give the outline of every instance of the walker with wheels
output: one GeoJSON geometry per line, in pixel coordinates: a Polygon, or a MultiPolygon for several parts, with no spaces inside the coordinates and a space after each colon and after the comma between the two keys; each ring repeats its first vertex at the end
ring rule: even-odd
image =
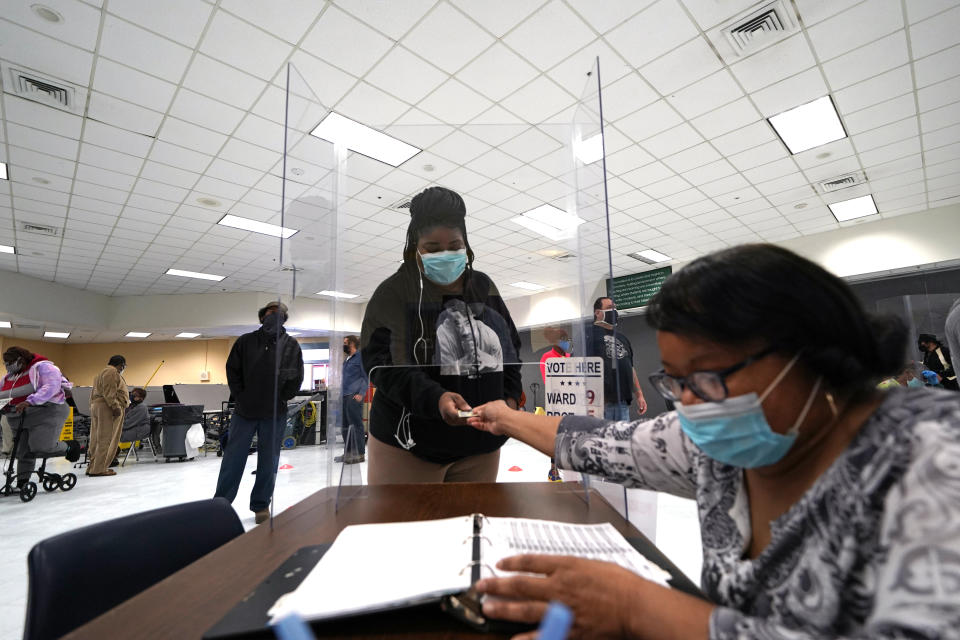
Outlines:
{"type": "MultiPolygon", "coordinates": [[[[0,496],[9,496],[17,493],[22,502],[31,502],[38,492],[38,483],[28,480],[18,484],[16,478],[16,462],[19,444],[24,431],[23,425],[28,409],[20,413],[19,424],[14,434],[13,444],[5,473],[5,483],[0,489],[0,496]]],[[[60,474],[45,471],[48,458],[64,456],[63,452],[54,454],[37,454],[36,458],[40,460],[40,467],[30,473],[38,475],[39,485],[47,492],[52,492],[58,489],[62,491],[69,491],[76,485],[77,477],[74,473],[60,474]]]]}

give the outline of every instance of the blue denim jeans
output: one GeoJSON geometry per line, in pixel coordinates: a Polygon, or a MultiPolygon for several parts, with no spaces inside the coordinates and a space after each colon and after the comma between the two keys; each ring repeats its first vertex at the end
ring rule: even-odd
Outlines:
{"type": "Polygon", "coordinates": [[[353,396],[343,396],[342,401],[342,415],[341,434],[344,440],[344,451],[345,455],[365,455],[365,435],[362,417],[362,401],[358,401],[354,400],[353,396]],[[352,436],[353,442],[348,442],[348,431],[352,426],[352,436]]]}
{"type": "Polygon", "coordinates": [[[224,450],[216,489],[214,497],[224,497],[232,502],[236,497],[243,474],[250,446],[255,433],[258,439],[256,479],[250,497],[250,511],[258,511],[268,508],[274,490],[285,421],[285,416],[278,414],[276,424],[271,418],[259,419],[249,419],[234,413],[230,422],[227,445],[224,450]]]}
{"type": "Polygon", "coordinates": [[[629,414],[629,403],[612,403],[610,404],[605,404],[604,411],[604,418],[608,420],[619,421],[627,421],[630,419],[629,414]]]}

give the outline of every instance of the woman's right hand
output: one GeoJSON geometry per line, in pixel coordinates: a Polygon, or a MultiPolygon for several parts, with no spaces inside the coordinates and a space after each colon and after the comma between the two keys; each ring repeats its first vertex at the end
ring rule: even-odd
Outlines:
{"type": "Polygon", "coordinates": [[[502,400],[496,400],[480,406],[474,409],[474,415],[467,419],[467,424],[479,430],[488,432],[494,435],[506,435],[506,426],[503,421],[509,414],[516,412],[502,400]]]}

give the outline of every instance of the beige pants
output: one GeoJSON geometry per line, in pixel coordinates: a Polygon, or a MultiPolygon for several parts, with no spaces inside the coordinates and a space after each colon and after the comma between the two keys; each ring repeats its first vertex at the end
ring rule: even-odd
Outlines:
{"type": "Polygon", "coordinates": [[[88,471],[91,475],[101,473],[107,470],[116,453],[122,430],[123,420],[123,411],[119,416],[114,417],[108,405],[102,400],[92,401],[90,408],[91,420],[90,439],[88,457],[90,461],[88,471]]]}
{"type": "Polygon", "coordinates": [[[368,467],[368,485],[407,483],[474,482],[496,482],[499,466],[500,451],[470,456],[452,463],[443,464],[428,462],[403,449],[386,444],[370,436],[367,445],[368,467]]]}
{"type": "Polygon", "coordinates": [[[14,436],[14,431],[10,422],[10,416],[5,413],[2,417],[2,454],[6,455],[11,454],[14,436]]]}

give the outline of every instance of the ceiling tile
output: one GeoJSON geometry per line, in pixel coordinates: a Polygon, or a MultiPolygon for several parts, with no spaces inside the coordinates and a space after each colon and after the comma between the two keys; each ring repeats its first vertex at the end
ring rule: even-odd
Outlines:
{"type": "Polygon", "coordinates": [[[821,60],[829,60],[889,34],[903,27],[903,18],[901,6],[886,0],[868,0],[806,30],[818,55],[821,60]]]}
{"type": "Polygon", "coordinates": [[[141,171],[141,177],[184,188],[191,189],[198,179],[200,177],[195,173],[171,166],[150,161],[147,161],[141,171]]]}
{"type": "Polygon", "coordinates": [[[304,39],[301,47],[309,53],[354,75],[363,76],[391,47],[393,42],[334,6],[328,6],[317,23],[304,39]]]}
{"type": "Polygon", "coordinates": [[[492,44],[494,40],[490,35],[461,13],[447,4],[439,4],[403,39],[402,44],[448,73],[454,73],[492,44]]]}
{"type": "Polygon", "coordinates": [[[691,169],[711,163],[721,158],[720,154],[711,146],[707,143],[702,143],[673,155],[664,159],[663,162],[676,172],[682,174],[691,169]]]}
{"type": "Polygon", "coordinates": [[[377,129],[381,129],[398,118],[404,112],[409,109],[409,105],[388,95],[382,91],[365,82],[359,82],[336,106],[336,111],[350,118],[377,129]]]}
{"type": "Polygon", "coordinates": [[[336,4],[364,23],[382,32],[394,40],[398,40],[435,4],[435,0],[406,0],[402,3],[383,2],[379,0],[337,0],[336,4]]]}
{"type": "Polygon", "coordinates": [[[658,160],[622,174],[621,178],[629,184],[637,188],[643,189],[647,186],[671,177],[675,177],[675,172],[658,160]]]}
{"type": "Polygon", "coordinates": [[[163,114],[98,92],[90,92],[88,99],[87,116],[91,119],[146,136],[155,136],[163,118],[163,114]]]}
{"type": "Polygon", "coordinates": [[[215,155],[227,138],[227,136],[173,117],[166,117],[158,136],[161,140],[186,147],[204,153],[215,155]]]}
{"type": "Polygon", "coordinates": [[[631,73],[605,87],[602,92],[603,102],[603,115],[605,121],[615,121],[658,99],[658,96],[638,74],[631,73]]]}
{"type": "Polygon", "coordinates": [[[653,157],[636,144],[633,144],[622,150],[606,156],[606,165],[607,169],[611,174],[620,176],[653,161],[653,157]]]}
{"type": "Polygon", "coordinates": [[[680,46],[642,68],[640,72],[661,94],[667,95],[721,69],[723,65],[705,38],[699,36],[680,46]]]}
{"type": "Polygon", "coordinates": [[[107,149],[86,143],[80,145],[79,159],[81,163],[90,164],[96,167],[131,175],[137,175],[143,162],[141,158],[107,149]]]}
{"type": "Polygon", "coordinates": [[[629,115],[615,122],[616,127],[634,141],[639,142],[678,124],[684,121],[671,106],[664,100],[660,100],[629,115]]]}
{"type": "Polygon", "coordinates": [[[521,134],[497,146],[499,149],[525,162],[531,162],[562,147],[558,141],[535,127],[530,127],[521,134]]]}
{"type": "Polygon", "coordinates": [[[732,155],[762,144],[778,140],[770,125],[765,121],[760,121],[713,139],[712,143],[718,151],[728,157],[732,155]]]}
{"type": "MultiPolygon", "coordinates": [[[[392,49],[370,72],[366,77],[367,82],[411,104],[415,104],[448,78],[447,74],[421,59],[403,47],[397,46],[392,49]]],[[[473,79],[468,84],[482,90],[473,79]]]]}
{"type": "Polygon", "coordinates": [[[81,117],[55,109],[39,103],[23,99],[10,94],[3,94],[4,115],[8,121],[67,138],[78,140],[83,122],[81,117]]]}
{"type": "Polygon", "coordinates": [[[736,173],[737,170],[725,159],[721,159],[703,166],[692,169],[685,172],[683,177],[696,187],[730,175],[736,173]]]}
{"type": "Polygon", "coordinates": [[[556,65],[595,39],[595,35],[579,16],[562,3],[557,1],[552,1],[521,23],[502,39],[506,44],[523,56],[543,72],[556,65]]]}
{"type": "MultiPolygon", "coordinates": [[[[958,76],[943,82],[920,89],[917,93],[919,108],[922,113],[960,101],[960,76],[958,76]]],[[[960,111],[960,107],[954,106],[960,111]]]]}
{"type": "Polygon", "coordinates": [[[766,48],[731,66],[731,70],[746,92],[752,92],[782,80],[814,66],[816,62],[803,34],[799,32],[783,41],[766,48]]]}
{"type": "Polygon", "coordinates": [[[900,95],[911,92],[913,87],[911,70],[909,65],[904,65],[836,92],[834,98],[837,107],[841,114],[848,114],[879,103],[900,95]]]}
{"type": "Polygon", "coordinates": [[[925,133],[929,133],[945,127],[951,126],[960,122],[960,104],[955,103],[940,108],[920,114],[921,130],[925,133]]]}
{"type": "Polygon", "coordinates": [[[693,126],[703,135],[708,138],[712,138],[744,126],[762,119],[759,113],[753,106],[748,98],[744,97],[696,118],[692,122],[693,126]]]}
{"type": "Polygon", "coordinates": [[[108,15],[104,22],[103,33],[101,37],[99,54],[175,83],[179,83],[190,59],[191,49],[170,41],[131,24],[108,15]]]}
{"type": "Polygon", "coordinates": [[[110,13],[135,23],[142,27],[176,41],[190,48],[195,47],[210,15],[212,7],[205,3],[199,3],[192,0],[172,0],[164,3],[163,11],[158,11],[148,3],[144,3],[137,0],[111,0],[108,9],[110,13]]]}
{"type": "Polygon", "coordinates": [[[909,27],[913,57],[920,58],[955,45],[960,41],[960,6],[913,25],[909,27]]]}
{"type": "Polygon", "coordinates": [[[149,156],[152,160],[182,169],[199,173],[203,172],[211,160],[212,156],[159,140],[154,143],[149,156]]]}
{"type": "Polygon", "coordinates": [[[264,5],[258,0],[221,0],[220,7],[242,18],[291,43],[297,43],[312,24],[317,16],[321,7],[315,0],[284,0],[282,5],[274,5],[273,10],[264,10],[264,5]]]}
{"type": "Polygon", "coordinates": [[[854,50],[835,59],[822,64],[823,71],[831,87],[835,91],[893,68],[906,64],[910,61],[905,34],[901,30],[870,44],[854,50]]]}
{"type": "Polygon", "coordinates": [[[635,67],[641,67],[698,35],[698,29],[688,17],[676,0],[661,0],[609,32],[605,38],[623,57],[635,67]]]}
{"type": "Polygon", "coordinates": [[[9,143],[43,153],[71,160],[77,158],[78,141],[53,134],[9,122],[7,122],[7,132],[9,143]]]}
{"type": "Polygon", "coordinates": [[[914,94],[913,93],[895,98],[848,115],[843,119],[849,134],[855,134],[903,119],[916,113],[914,94]]]}
{"type": "Polygon", "coordinates": [[[88,165],[82,164],[77,167],[76,178],[91,183],[129,191],[132,187],[135,181],[134,177],[120,173],[106,170],[88,165]]]}
{"type": "Polygon", "coordinates": [[[34,5],[26,2],[7,2],[4,6],[4,18],[32,30],[91,52],[95,49],[100,23],[100,11],[85,4],[66,0],[52,0],[43,5],[57,11],[63,18],[62,23],[52,23],[40,18],[32,9],[34,5]],[[69,29],[64,29],[64,24],[70,24],[69,29]]]}
{"type": "Polygon", "coordinates": [[[76,165],[73,161],[33,151],[29,149],[16,146],[9,146],[10,155],[9,160],[12,165],[17,165],[50,173],[60,176],[73,177],[76,165]]]}
{"type": "Polygon", "coordinates": [[[684,123],[643,141],[642,146],[655,157],[665,157],[703,142],[703,139],[688,123],[684,123]]]}
{"type": "Polygon", "coordinates": [[[141,178],[137,183],[133,191],[134,194],[179,203],[185,198],[189,191],[186,189],[141,178]]]}
{"type": "Polygon", "coordinates": [[[631,17],[648,5],[652,4],[653,0],[610,0],[600,3],[590,0],[569,0],[570,6],[599,33],[605,33],[631,17]]]}
{"type": "MultiPolygon", "coordinates": [[[[356,82],[356,78],[297,48],[290,57],[290,75],[289,84],[291,93],[301,95],[315,103],[327,108],[339,101],[356,82]]],[[[274,85],[272,85],[257,104],[257,112],[264,117],[282,122],[285,111],[282,100],[269,106],[261,104],[273,90],[280,89],[279,96],[285,96],[288,66],[284,65],[278,70],[274,85]]],[[[307,110],[302,108],[295,111],[301,114],[307,110]]]]}
{"type": "Polygon", "coordinates": [[[924,87],[955,76],[960,68],[960,46],[956,46],[949,49],[944,50],[914,62],[914,68],[917,87],[924,87]]]}
{"type": "Polygon", "coordinates": [[[829,90],[824,83],[819,68],[813,68],[763,89],[753,93],[752,98],[763,116],[769,117],[810,102],[828,94],[829,90]]]}
{"type": "Polygon", "coordinates": [[[97,63],[93,87],[97,91],[145,106],[155,111],[164,112],[168,108],[176,88],[174,84],[156,78],[115,62],[106,58],[101,57],[97,63]]]}
{"type": "Polygon", "coordinates": [[[513,94],[500,102],[502,106],[533,125],[545,121],[551,116],[573,105],[575,101],[573,97],[545,76],[540,76],[513,94]]]}
{"type": "MultiPolygon", "coordinates": [[[[470,163],[469,168],[490,178],[498,178],[508,172],[514,170],[520,166],[522,162],[496,149],[495,148],[475,159],[470,163]]],[[[488,202],[495,203],[495,201],[488,200],[488,202]]]]}
{"type": "Polygon", "coordinates": [[[223,11],[217,11],[200,44],[200,51],[213,58],[266,80],[272,79],[291,51],[291,45],[223,11]]]}
{"type": "Polygon", "coordinates": [[[918,119],[914,116],[855,135],[852,138],[854,144],[859,151],[864,151],[885,145],[915,136],[919,133],[918,119]]]}
{"type": "Polygon", "coordinates": [[[457,165],[468,165],[470,160],[490,150],[491,146],[461,131],[455,131],[454,133],[428,148],[433,153],[457,165]]]}
{"type": "Polygon", "coordinates": [[[477,3],[470,0],[450,0],[453,4],[457,6],[465,13],[494,35],[499,38],[509,31],[544,4],[544,0],[487,0],[481,3],[477,3]]]}
{"type": "Polygon", "coordinates": [[[418,104],[420,109],[446,123],[457,125],[468,122],[492,105],[491,102],[456,79],[451,78],[418,104]]]}
{"type": "Polygon", "coordinates": [[[250,107],[266,86],[265,82],[201,54],[197,54],[193,60],[183,82],[184,86],[197,92],[220,100],[238,108],[245,109],[250,107]]]}
{"type": "Polygon", "coordinates": [[[0,59],[20,65],[63,79],[81,86],[87,86],[93,61],[93,57],[91,53],[8,22],[2,22],[3,36],[0,40],[0,59]]]}
{"type": "Polygon", "coordinates": [[[779,140],[775,140],[733,155],[728,155],[727,159],[739,170],[742,171],[768,163],[781,158],[786,157],[788,153],[783,145],[779,140]]]}
{"type": "Polygon", "coordinates": [[[676,92],[666,99],[685,117],[691,119],[742,97],[743,93],[727,70],[721,70],[687,87],[676,92]]]}
{"type": "Polygon", "coordinates": [[[925,150],[931,150],[960,141],[960,125],[943,128],[929,133],[923,133],[922,138],[923,146],[925,150]]]}

